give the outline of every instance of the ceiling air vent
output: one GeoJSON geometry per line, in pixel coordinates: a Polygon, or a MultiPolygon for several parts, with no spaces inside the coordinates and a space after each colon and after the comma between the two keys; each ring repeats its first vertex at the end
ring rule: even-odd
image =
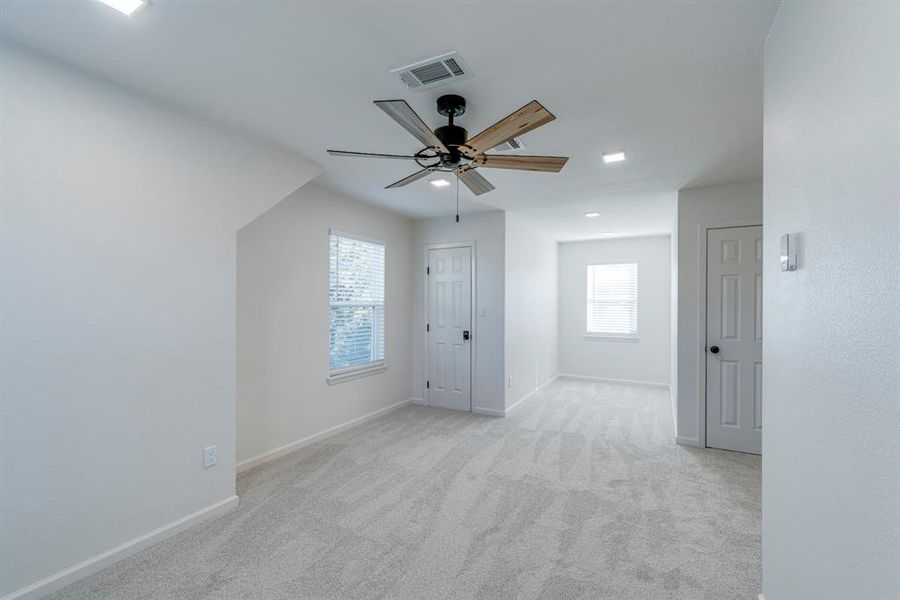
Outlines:
{"type": "Polygon", "coordinates": [[[524,148],[524,145],[520,138],[515,138],[515,137],[491,149],[492,152],[497,152],[516,151],[524,148]]]}
{"type": "Polygon", "coordinates": [[[452,52],[391,70],[391,73],[396,74],[409,89],[422,90],[438,86],[449,82],[469,79],[473,77],[470,69],[456,51],[452,52]]]}

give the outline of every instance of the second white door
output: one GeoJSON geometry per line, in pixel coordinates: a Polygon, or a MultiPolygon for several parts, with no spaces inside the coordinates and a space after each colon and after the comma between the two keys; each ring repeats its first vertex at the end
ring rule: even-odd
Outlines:
{"type": "Polygon", "coordinates": [[[456,247],[451,248],[429,249],[428,254],[428,305],[426,331],[428,350],[428,364],[426,388],[428,405],[459,410],[471,411],[472,285],[472,247],[456,247]]]}
{"type": "Polygon", "coordinates": [[[759,454],[761,450],[762,388],[762,226],[709,229],[707,243],[706,435],[708,447],[759,454]]]}

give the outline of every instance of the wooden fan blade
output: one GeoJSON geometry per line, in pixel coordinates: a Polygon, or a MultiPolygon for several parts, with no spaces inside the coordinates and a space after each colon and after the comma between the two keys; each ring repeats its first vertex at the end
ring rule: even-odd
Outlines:
{"type": "Polygon", "coordinates": [[[547,172],[558,172],[563,168],[569,157],[539,156],[518,155],[516,156],[494,155],[480,155],[472,162],[479,167],[547,172]]]}
{"type": "Polygon", "coordinates": [[[462,153],[471,158],[503,143],[514,137],[521,135],[554,120],[554,116],[536,100],[533,101],[503,119],[492,125],[459,147],[462,153]]]}
{"type": "Polygon", "coordinates": [[[477,196],[478,196],[496,189],[490,182],[478,173],[471,167],[461,167],[454,170],[454,172],[461,181],[477,196]]]}
{"type": "Polygon", "coordinates": [[[450,152],[446,147],[428,126],[404,100],[382,100],[373,102],[424,145],[442,153],[450,152]]]}
{"type": "Polygon", "coordinates": [[[353,157],[376,158],[390,159],[407,160],[416,160],[416,157],[411,155],[401,155],[387,154],[334,150],[330,149],[326,151],[331,155],[336,156],[353,157]]]}
{"type": "Polygon", "coordinates": [[[398,187],[403,187],[424,177],[436,170],[436,167],[428,167],[410,175],[387,186],[385,189],[397,188],[398,187]]]}

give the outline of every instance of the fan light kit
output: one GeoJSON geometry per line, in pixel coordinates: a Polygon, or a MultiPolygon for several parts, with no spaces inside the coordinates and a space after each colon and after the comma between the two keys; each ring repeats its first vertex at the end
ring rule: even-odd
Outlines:
{"type": "Polygon", "coordinates": [[[445,187],[450,185],[450,182],[445,179],[436,179],[438,180],[433,180],[429,183],[435,187],[445,187]]]}
{"type": "Polygon", "coordinates": [[[448,118],[448,124],[432,130],[404,100],[382,100],[373,102],[425,147],[411,155],[384,154],[335,150],[328,150],[329,154],[336,156],[409,160],[415,161],[422,169],[387,186],[386,189],[402,187],[426,177],[433,172],[451,172],[477,196],[496,189],[476,169],[493,168],[559,173],[567,161],[568,157],[485,154],[490,150],[554,120],[554,116],[535,99],[470,139],[466,129],[455,124],[453,120],[466,112],[466,100],[461,96],[450,94],[437,98],[437,112],[448,118]]]}
{"type": "Polygon", "coordinates": [[[585,213],[585,217],[590,218],[592,218],[599,217],[601,213],[592,211],[593,212],[589,212],[585,213]]]}
{"type": "Polygon", "coordinates": [[[624,151],[615,151],[617,152],[605,153],[602,156],[603,162],[607,164],[612,163],[625,161],[626,157],[624,151]]]}
{"type": "Polygon", "coordinates": [[[133,15],[148,4],[149,4],[148,0],[98,0],[101,2],[129,16],[133,15]]]}

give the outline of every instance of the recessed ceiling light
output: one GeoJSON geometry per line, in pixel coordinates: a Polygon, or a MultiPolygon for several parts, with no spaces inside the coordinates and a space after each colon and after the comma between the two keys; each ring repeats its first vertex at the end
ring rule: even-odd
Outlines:
{"type": "Polygon", "coordinates": [[[585,213],[585,217],[592,218],[599,217],[601,213],[597,212],[592,212],[594,211],[585,213]]]}
{"type": "Polygon", "coordinates": [[[611,163],[624,161],[626,158],[624,151],[615,151],[617,152],[604,153],[602,156],[603,162],[607,164],[611,163]]]}
{"type": "Polygon", "coordinates": [[[129,16],[133,15],[148,4],[149,0],[99,0],[103,3],[129,16]]]}
{"type": "Polygon", "coordinates": [[[450,185],[450,182],[445,179],[436,179],[438,180],[434,180],[430,181],[431,185],[435,186],[436,187],[445,187],[450,185]]]}

